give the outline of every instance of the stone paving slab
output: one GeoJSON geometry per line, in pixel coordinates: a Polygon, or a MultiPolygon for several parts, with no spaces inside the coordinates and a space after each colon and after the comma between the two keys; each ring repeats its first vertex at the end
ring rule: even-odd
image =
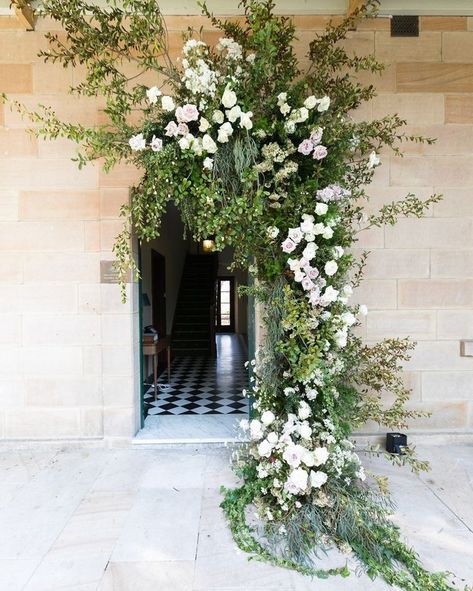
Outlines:
{"type": "MultiPolygon", "coordinates": [[[[381,580],[372,581],[363,576],[314,581],[292,572],[248,559],[234,544],[220,509],[220,484],[231,486],[236,481],[229,467],[230,449],[186,446],[180,449],[74,449],[9,451],[0,453],[0,591],[313,591],[388,591],[389,587],[381,580]]],[[[419,477],[404,469],[394,468],[378,458],[365,461],[377,471],[388,475],[398,508],[394,518],[430,569],[456,571],[458,588],[473,581],[473,445],[451,445],[418,449],[419,454],[432,462],[432,471],[419,477]]],[[[332,553],[327,566],[338,565],[345,559],[332,553]]],[[[354,572],[357,565],[348,562],[354,572]]]]}

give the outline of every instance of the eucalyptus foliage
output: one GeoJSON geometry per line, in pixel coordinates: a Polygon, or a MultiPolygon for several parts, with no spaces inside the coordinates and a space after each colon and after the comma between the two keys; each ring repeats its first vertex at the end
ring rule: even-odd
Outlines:
{"type": "MultiPolygon", "coordinates": [[[[40,55],[65,67],[86,67],[85,79],[70,90],[76,96],[101,96],[109,123],[90,128],[61,120],[48,106],[30,114],[18,103],[13,105],[37,124],[34,132],[47,138],[67,137],[79,143],[78,165],[101,157],[106,171],[123,159],[141,168],[144,174],[123,209],[124,229],[115,243],[116,264],[123,277],[135,266],[130,243],[133,232],[141,242],[158,237],[163,212],[171,201],[179,207],[188,233],[198,241],[213,235],[217,250],[234,247],[234,265],[251,270],[256,286],[245,288],[260,304],[266,336],[257,354],[251,391],[256,412],[246,427],[251,441],[237,451],[234,464],[242,485],[226,493],[222,506],[237,544],[255,557],[314,576],[349,575],[347,566],[324,570],[323,555],[331,546],[353,555],[370,577],[382,576],[388,583],[409,591],[450,590],[446,575],[426,572],[414,551],[407,547],[389,516],[392,510],[384,479],[373,474],[370,485],[349,437],[368,420],[395,430],[421,414],[406,407],[410,395],[399,372],[413,346],[407,339],[388,339],[374,346],[367,346],[352,332],[364,307],[349,304],[350,295],[360,282],[367,253],[356,259],[351,252],[359,233],[371,227],[395,223],[400,216],[420,216],[441,197],[434,195],[423,201],[411,194],[382,208],[377,214],[366,215],[367,188],[376,170],[382,148],[399,155],[404,141],[432,142],[428,139],[404,134],[404,121],[396,115],[359,123],[350,114],[375,95],[374,86],[357,81],[358,73],[378,74],[384,67],[371,56],[350,55],[341,43],[360,18],[374,15],[375,2],[369,2],[347,19],[314,38],[309,47],[307,70],[301,71],[294,49],[295,29],[291,19],[275,15],[272,0],[242,0],[243,19],[220,21],[202,5],[202,11],[223,36],[213,48],[202,41],[202,31],[189,30],[184,36],[182,61],[170,58],[165,22],[154,0],[109,0],[105,9],[83,0],[44,0],[41,12],[62,24],[66,34],[47,34],[51,48],[40,55]],[[149,88],[141,82],[150,72],[155,74],[155,85],[149,88]],[[258,512],[259,522],[250,526],[247,509],[258,512]]],[[[428,468],[408,449],[403,456],[389,457],[394,463],[409,464],[414,471],[428,468]]]]}

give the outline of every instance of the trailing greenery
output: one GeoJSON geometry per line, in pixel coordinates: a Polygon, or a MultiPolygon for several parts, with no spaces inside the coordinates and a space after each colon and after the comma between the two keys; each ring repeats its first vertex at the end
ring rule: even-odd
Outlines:
{"type": "MultiPolygon", "coordinates": [[[[78,96],[101,96],[108,122],[91,128],[62,120],[47,106],[29,114],[19,103],[12,104],[36,124],[35,133],[47,138],[68,137],[80,145],[78,165],[101,157],[106,171],[123,159],[143,170],[141,182],[132,189],[130,203],[123,207],[124,228],[115,245],[116,265],[123,279],[135,265],[131,245],[132,234],[141,242],[158,237],[161,218],[170,201],[179,207],[188,234],[198,241],[213,235],[217,251],[232,245],[235,265],[250,269],[256,284],[245,289],[261,306],[266,336],[254,361],[250,393],[254,400],[254,418],[242,424],[251,442],[238,450],[234,464],[242,485],[225,493],[223,507],[237,545],[257,558],[316,577],[350,574],[347,566],[324,570],[323,555],[331,546],[355,557],[369,577],[381,576],[390,584],[408,591],[441,591],[452,589],[445,574],[428,573],[388,517],[392,510],[385,479],[376,476],[367,484],[361,461],[350,439],[354,429],[371,420],[390,428],[401,428],[421,414],[406,407],[410,395],[399,372],[414,344],[404,339],[389,339],[369,347],[353,332],[366,308],[348,302],[361,280],[367,253],[356,259],[352,252],[359,233],[367,228],[395,223],[400,216],[420,216],[441,197],[436,194],[423,201],[411,194],[371,215],[365,213],[369,185],[380,163],[379,152],[386,147],[401,157],[403,141],[433,142],[428,138],[404,134],[404,121],[395,115],[360,123],[351,117],[352,112],[375,95],[374,86],[357,81],[360,71],[375,76],[384,68],[373,56],[351,55],[341,43],[360,18],[375,15],[376,2],[369,2],[341,23],[316,36],[309,46],[307,70],[301,70],[294,50],[295,30],[291,19],[275,15],[272,0],[242,0],[243,20],[219,21],[202,4],[202,12],[223,35],[215,46],[207,45],[200,31],[187,30],[180,62],[170,58],[165,23],[153,0],[108,0],[104,9],[82,0],[44,0],[42,13],[61,23],[67,36],[48,34],[51,48],[40,55],[65,67],[85,66],[86,77],[70,91],[78,96]],[[156,83],[149,88],[141,82],[152,71],[156,83]],[[258,523],[250,524],[248,508],[258,513],[258,523]]],[[[429,468],[411,450],[389,459],[417,471],[429,468]]]]}

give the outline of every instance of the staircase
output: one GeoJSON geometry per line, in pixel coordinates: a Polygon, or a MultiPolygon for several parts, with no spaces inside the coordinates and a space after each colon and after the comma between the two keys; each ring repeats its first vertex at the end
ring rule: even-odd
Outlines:
{"type": "Polygon", "coordinates": [[[215,355],[215,328],[214,323],[215,289],[218,261],[218,254],[209,254],[207,255],[187,255],[183,271],[174,318],[172,338],[172,349],[178,355],[215,355]]]}

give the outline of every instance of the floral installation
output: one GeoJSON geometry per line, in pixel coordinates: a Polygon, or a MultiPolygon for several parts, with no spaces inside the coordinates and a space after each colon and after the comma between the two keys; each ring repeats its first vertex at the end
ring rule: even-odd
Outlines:
{"type": "MultiPolygon", "coordinates": [[[[193,29],[185,35],[180,61],[170,59],[164,21],[153,0],[124,0],[119,7],[111,1],[106,10],[79,0],[44,0],[42,12],[63,25],[68,43],[49,33],[50,49],[41,53],[45,60],[68,66],[86,65],[86,80],[72,90],[78,95],[104,95],[109,124],[92,128],[64,123],[48,107],[30,114],[18,103],[13,105],[38,124],[35,132],[48,138],[69,137],[82,146],[77,158],[80,166],[101,156],[107,171],[123,158],[141,168],[144,174],[123,211],[125,226],[115,245],[116,265],[124,279],[130,267],[136,269],[131,246],[132,231],[141,242],[158,237],[160,219],[170,201],[179,206],[186,228],[196,241],[214,235],[217,251],[230,244],[234,249],[234,265],[249,269],[255,284],[244,289],[261,307],[266,336],[250,366],[253,415],[241,425],[250,442],[236,449],[233,460],[241,485],[224,491],[223,507],[236,543],[257,558],[313,576],[349,575],[347,565],[325,570],[320,552],[332,547],[352,556],[371,577],[382,576],[390,584],[407,591],[441,591],[453,589],[445,573],[428,573],[391,520],[392,507],[384,479],[365,472],[350,436],[369,419],[391,428],[400,428],[420,414],[405,407],[410,395],[398,370],[413,346],[408,340],[388,339],[372,347],[363,344],[355,332],[368,310],[349,301],[361,279],[366,253],[357,260],[351,250],[361,230],[395,222],[400,215],[420,216],[439,196],[422,201],[411,195],[383,207],[377,214],[365,215],[367,188],[381,162],[379,154],[384,146],[399,154],[402,141],[433,141],[403,134],[404,121],[395,115],[368,122],[355,122],[350,112],[375,95],[374,86],[361,84],[355,77],[360,70],[375,74],[383,68],[372,56],[351,56],[339,43],[363,16],[374,16],[375,2],[370,2],[339,24],[316,36],[309,47],[307,72],[300,70],[293,47],[296,32],[290,19],[274,15],[272,0],[242,0],[243,21],[219,21],[203,5],[203,13],[223,35],[213,47],[193,29]],[[139,74],[124,73],[123,62],[143,73],[156,72],[155,86],[139,84],[139,74]],[[250,524],[247,508],[255,507],[258,524],[250,524]],[[395,402],[387,406],[382,395],[390,391],[395,402]],[[142,113],[138,123],[129,123],[135,112],[142,113]]],[[[428,467],[408,449],[404,455],[388,457],[417,471],[428,467]]]]}

